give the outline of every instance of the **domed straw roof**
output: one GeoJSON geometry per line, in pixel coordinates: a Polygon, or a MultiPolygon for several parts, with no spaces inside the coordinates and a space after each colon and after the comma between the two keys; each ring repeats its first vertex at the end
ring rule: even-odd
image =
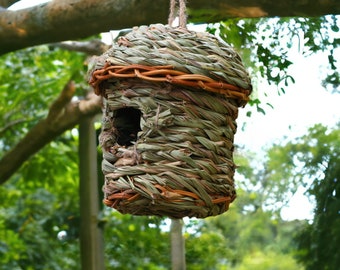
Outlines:
{"type": "Polygon", "coordinates": [[[98,59],[95,66],[90,83],[94,88],[97,94],[103,94],[100,90],[100,83],[113,77],[122,78],[127,78],[138,77],[145,80],[153,81],[166,82],[223,94],[228,97],[237,99],[241,106],[245,105],[252,90],[251,82],[248,73],[243,65],[240,57],[236,51],[230,46],[208,33],[200,33],[188,30],[184,28],[174,28],[160,24],[137,27],[125,36],[119,38],[118,42],[98,59]]]}

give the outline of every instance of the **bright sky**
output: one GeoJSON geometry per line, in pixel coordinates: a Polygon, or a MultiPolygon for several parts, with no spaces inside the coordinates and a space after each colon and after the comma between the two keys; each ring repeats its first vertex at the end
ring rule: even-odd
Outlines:
{"type": "Polygon", "coordinates": [[[52,1],[50,0],[22,0],[20,1],[15,3],[8,9],[13,10],[15,10],[22,9],[33,6],[44,3],[52,1]]]}
{"type": "Polygon", "coordinates": [[[295,137],[304,134],[308,127],[312,126],[317,123],[322,123],[325,125],[334,126],[340,119],[340,94],[334,94],[324,89],[321,85],[321,74],[325,74],[325,69],[323,68],[327,63],[327,56],[321,54],[305,58],[301,55],[296,55],[294,64],[290,67],[290,74],[294,74],[295,83],[286,88],[286,93],[279,96],[275,88],[264,84],[259,86],[260,99],[264,104],[268,102],[274,106],[274,110],[266,106],[266,115],[254,112],[250,118],[245,116],[248,108],[240,109],[240,114],[238,119],[239,127],[241,127],[243,122],[247,123],[244,131],[239,128],[237,135],[236,142],[245,145],[250,149],[257,151],[264,146],[281,139],[284,135],[290,137],[295,137]],[[247,140],[251,133],[252,141],[247,140]],[[267,98],[263,95],[267,93],[267,98]]]}
{"type": "MultiPolygon", "coordinates": [[[[322,54],[305,58],[300,53],[295,53],[294,58],[294,63],[290,68],[291,74],[294,74],[295,83],[286,88],[286,93],[278,97],[276,89],[265,84],[259,85],[259,98],[264,104],[268,102],[273,105],[274,109],[265,106],[266,115],[254,112],[250,118],[245,116],[249,108],[240,109],[238,120],[238,131],[235,137],[235,144],[244,145],[246,149],[256,152],[264,153],[263,148],[268,147],[274,142],[279,142],[285,135],[289,140],[306,133],[308,127],[312,126],[317,123],[321,123],[325,125],[334,126],[340,119],[340,94],[332,94],[326,91],[321,85],[320,74],[326,73],[324,68],[327,64],[327,57],[322,54]],[[244,129],[241,128],[245,122],[246,124],[244,129]]],[[[312,207],[308,200],[303,194],[304,190],[302,188],[290,199],[290,206],[282,210],[282,217],[286,219],[308,219],[312,218],[312,207]]],[[[49,0],[24,0],[12,6],[12,9],[24,8],[41,3],[48,2],[49,0]]],[[[204,26],[200,26],[196,31],[204,31],[204,26]]],[[[340,50],[338,50],[336,59],[340,59],[340,50]]],[[[105,37],[111,38],[110,34],[105,37]]]]}
{"type": "MultiPolygon", "coordinates": [[[[320,54],[306,58],[297,54],[294,63],[290,69],[291,75],[292,73],[296,82],[285,89],[287,93],[278,96],[276,89],[265,84],[261,85],[258,90],[260,94],[259,98],[264,103],[269,102],[274,108],[267,107],[266,111],[266,115],[254,112],[250,118],[246,116],[247,108],[239,110],[238,124],[239,128],[235,137],[235,143],[241,145],[245,145],[245,149],[264,154],[263,150],[275,142],[280,142],[284,136],[288,137],[284,141],[288,141],[307,133],[307,129],[317,123],[321,123],[330,127],[334,127],[336,123],[340,121],[340,94],[332,94],[321,86],[321,74],[325,74],[325,66],[328,60],[326,55],[320,54]],[[246,122],[244,130],[240,127],[246,122]],[[263,95],[266,92],[268,96],[263,95]]],[[[288,220],[299,219],[312,219],[313,215],[313,206],[304,195],[305,189],[301,187],[294,196],[290,199],[289,206],[284,208],[281,213],[283,218],[288,220]]],[[[340,49],[336,52],[340,55],[340,49]]]]}

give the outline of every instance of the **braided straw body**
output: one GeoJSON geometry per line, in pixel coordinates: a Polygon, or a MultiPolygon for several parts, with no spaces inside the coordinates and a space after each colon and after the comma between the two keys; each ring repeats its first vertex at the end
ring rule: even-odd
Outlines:
{"type": "Polygon", "coordinates": [[[239,106],[245,105],[251,92],[250,80],[238,54],[230,47],[209,34],[192,32],[185,29],[169,27],[157,24],[149,27],[143,26],[120,38],[116,44],[98,59],[91,76],[90,83],[94,88],[96,93],[105,97],[105,106],[100,143],[103,150],[103,160],[102,167],[105,177],[104,194],[104,203],[123,213],[139,215],[155,215],[179,218],[186,216],[202,218],[223,213],[228,210],[229,205],[236,197],[233,178],[235,167],[233,160],[233,140],[236,129],[236,120],[239,106]]]}

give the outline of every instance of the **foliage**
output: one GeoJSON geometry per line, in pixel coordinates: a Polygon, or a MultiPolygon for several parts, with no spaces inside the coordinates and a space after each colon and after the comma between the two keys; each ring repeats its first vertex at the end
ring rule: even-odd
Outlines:
{"type": "MultiPolygon", "coordinates": [[[[340,130],[338,125],[335,129],[330,129],[320,124],[317,124],[310,128],[307,134],[295,140],[284,145],[274,145],[268,151],[268,166],[269,176],[268,180],[275,181],[274,187],[282,191],[285,184],[293,192],[297,187],[298,184],[303,185],[308,188],[308,196],[317,203],[314,213],[314,221],[310,224],[306,222],[298,231],[296,238],[298,245],[296,255],[300,262],[304,263],[307,269],[336,269],[340,262],[338,257],[334,253],[338,246],[340,241],[340,198],[339,171],[340,155],[340,130]]],[[[280,196],[273,201],[280,201],[280,196]]],[[[275,195],[275,191],[270,193],[275,195]]]]}
{"type": "Polygon", "coordinates": [[[298,244],[299,242],[297,257],[306,265],[306,269],[336,269],[340,264],[340,258],[333,252],[337,250],[340,242],[340,172],[340,125],[336,128],[332,130],[319,124],[309,129],[308,135],[303,136],[294,142],[288,144],[279,150],[288,154],[289,162],[294,163],[296,168],[299,181],[308,187],[308,193],[316,202],[316,207],[314,213],[314,219],[312,224],[306,224],[304,228],[297,236],[298,244]]]}
{"type": "MultiPolygon", "coordinates": [[[[83,64],[84,56],[80,54],[51,48],[47,46],[39,46],[12,53],[10,53],[0,58],[0,128],[0,132],[1,140],[0,145],[3,151],[7,151],[15,144],[19,141],[22,136],[42,118],[46,116],[50,103],[57,97],[59,93],[70,78],[74,79],[78,82],[84,81],[83,75],[86,67],[83,64]]],[[[79,96],[85,93],[78,93],[79,96]]]]}
{"type": "MultiPolygon", "coordinates": [[[[271,254],[271,259],[257,265],[257,269],[272,269],[279,263],[275,259],[279,258],[283,261],[290,261],[286,269],[301,269],[292,256],[293,249],[291,236],[296,229],[300,227],[300,222],[296,221],[287,222],[280,219],[273,219],[270,212],[264,212],[259,209],[251,214],[242,211],[242,205],[235,201],[228,213],[218,216],[209,218],[202,222],[196,234],[189,235],[186,240],[188,269],[243,269],[246,265],[259,263],[257,257],[264,257],[263,252],[265,250],[267,254],[271,254]],[[210,254],[207,258],[201,254],[210,254]],[[270,264],[271,268],[266,268],[270,264]]],[[[240,197],[249,195],[241,192],[240,197]]]]}
{"type": "MultiPolygon", "coordinates": [[[[287,74],[287,69],[293,62],[290,51],[296,47],[302,54],[307,56],[313,53],[324,51],[328,52],[329,68],[335,73],[339,72],[335,68],[336,60],[333,54],[340,44],[340,39],[336,37],[336,33],[339,32],[338,19],[334,14],[330,16],[305,18],[298,17],[296,18],[276,18],[270,19],[266,18],[252,19],[231,19],[220,24],[220,36],[239,50],[247,63],[250,66],[271,84],[272,83],[279,85],[283,82],[284,86],[288,86],[289,82],[294,82],[293,76],[287,74]]],[[[280,90],[284,92],[284,90],[281,86],[280,90]]]]}
{"type": "MultiPolygon", "coordinates": [[[[78,202],[78,153],[77,140],[70,131],[56,139],[25,163],[17,174],[8,182],[0,188],[0,269],[76,269],[79,257],[78,236],[79,209],[78,202]],[[57,234],[62,231],[67,232],[67,238],[58,239],[57,234]]],[[[0,75],[2,84],[0,86],[0,124],[1,128],[0,155],[7,151],[34,125],[47,114],[49,105],[58,95],[68,80],[72,77],[76,80],[83,80],[82,74],[84,70],[83,64],[84,56],[79,54],[50,48],[45,45],[8,54],[0,58],[0,75]]]]}
{"type": "Polygon", "coordinates": [[[288,203],[289,199],[295,192],[299,185],[299,181],[293,176],[294,164],[291,162],[287,162],[287,156],[290,154],[276,149],[280,146],[275,145],[267,150],[265,157],[261,159],[254,153],[240,149],[236,152],[235,161],[238,166],[237,172],[240,176],[237,180],[238,185],[241,190],[240,192],[244,192],[248,195],[241,198],[237,202],[242,205],[242,212],[255,213],[257,210],[271,212],[272,217],[279,217],[281,209],[288,203]]]}
{"type": "Polygon", "coordinates": [[[55,142],[46,147],[31,160],[29,166],[26,164],[13,180],[0,187],[0,220],[4,220],[0,224],[0,269],[76,269],[77,261],[79,257],[78,234],[79,221],[77,160],[76,143],[71,147],[67,147],[61,142],[55,142]],[[67,232],[67,239],[58,239],[57,236],[60,231],[67,232]],[[45,160],[45,156],[54,156],[53,160],[45,160]]]}
{"type": "Polygon", "coordinates": [[[278,270],[284,270],[303,269],[303,267],[298,265],[294,259],[290,256],[283,254],[273,252],[269,251],[258,251],[249,254],[245,257],[241,265],[234,269],[241,270],[255,269],[278,270]]]}
{"type": "Polygon", "coordinates": [[[147,269],[151,270],[156,269],[170,269],[170,259],[169,234],[162,229],[163,222],[161,218],[153,217],[141,217],[128,215],[124,215],[112,210],[107,210],[105,216],[107,223],[105,224],[106,254],[107,264],[110,269],[147,269]]]}
{"type": "Polygon", "coordinates": [[[259,112],[264,114],[265,110],[257,96],[256,89],[261,78],[270,84],[276,85],[278,90],[278,94],[286,93],[285,92],[290,83],[295,83],[294,75],[289,73],[289,67],[294,63],[294,53],[298,52],[306,56],[314,53],[321,52],[327,53],[327,59],[324,59],[329,62],[323,83],[325,87],[332,88],[335,92],[340,84],[339,75],[339,67],[337,64],[335,53],[340,44],[340,38],[336,37],[339,31],[337,15],[330,16],[305,18],[298,17],[290,18],[282,18],[236,19],[230,19],[220,23],[218,29],[214,26],[209,26],[207,30],[213,33],[218,32],[222,39],[232,45],[240,52],[245,63],[249,68],[252,78],[256,78],[253,82],[255,90],[249,104],[255,106],[259,112]]]}
{"type": "Polygon", "coordinates": [[[212,230],[213,231],[204,230],[203,227],[198,235],[186,233],[185,237],[186,245],[186,261],[188,270],[212,269],[216,269],[224,263],[227,257],[228,259],[231,251],[226,245],[226,240],[220,232],[212,230]],[[210,256],[205,256],[204,254],[209,255],[210,256]]]}

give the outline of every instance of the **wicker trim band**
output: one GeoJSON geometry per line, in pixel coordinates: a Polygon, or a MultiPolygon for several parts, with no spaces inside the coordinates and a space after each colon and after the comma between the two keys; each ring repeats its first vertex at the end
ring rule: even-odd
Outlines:
{"type": "MultiPolygon", "coordinates": [[[[200,197],[195,193],[187,191],[181,190],[177,190],[157,184],[153,186],[160,192],[159,196],[166,198],[167,201],[175,203],[183,202],[186,200],[185,197],[189,197],[197,201],[196,204],[198,206],[208,206],[204,201],[200,200],[200,197]]],[[[116,193],[109,195],[104,199],[104,203],[109,207],[116,208],[119,203],[123,200],[128,200],[126,201],[132,202],[137,200],[141,198],[141,194],[133,192],[131,189],[131,193],[126,192],[116,193]]],[[[236,198],[236,194],[233,195],[235,196],[231,197],[230,196],[213,198],[211,201],[212,204],[218,204],[225,203],[226,207],[224,208],[228,209],[230,203],[236,198]]],[[[148,189],[144,188],[142,189],[150,195],[150,198],[153,194],[148,189]]]]}
{"type": "Polygon", "coordinates": [[[147,81],[160,82],[166,82],[182,86],[197,88],[216,93],[225,95],[228,98],[232,98],[237,99],[240,103],[240,105],[245,105],[249,100],[250,90],[246,90],[234,85],[228,84],[221,81],[216,81],[206,76],[198,74],[190,74],[180,71],[174,70],[172,65],[162,66],[148,66],[135,64],[127,66],[113,66],[108,63],[107,62],[102,69],[96,70],[92,73],[92,77],[89,83],[90,83],[97,95],[104,95],[102,94],[99,86],[101,82],[114,78],[132,78],[136,77],[147,81]]]}

